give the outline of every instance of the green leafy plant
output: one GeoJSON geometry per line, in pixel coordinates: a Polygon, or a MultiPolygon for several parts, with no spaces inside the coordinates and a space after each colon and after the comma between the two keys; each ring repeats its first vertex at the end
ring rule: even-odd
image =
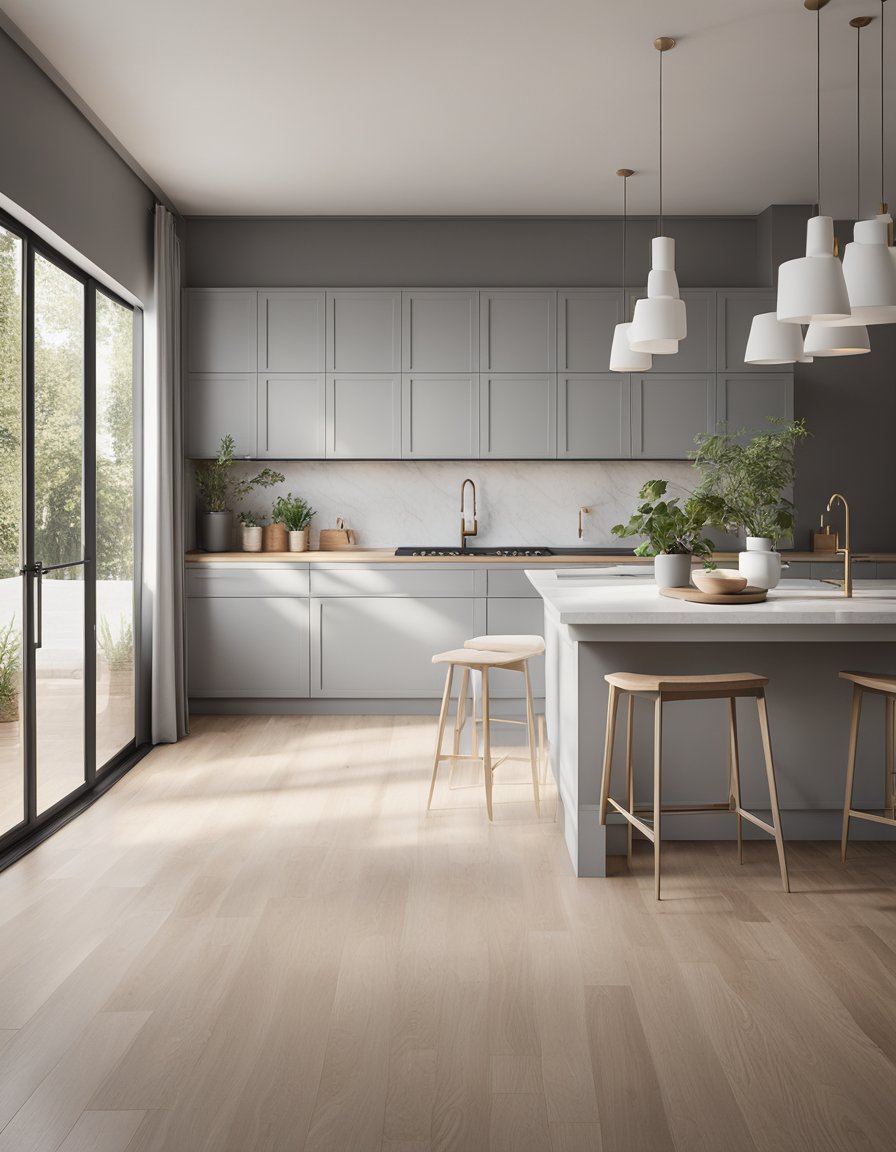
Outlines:
{"type": "Polygon", "coordinates": [[[636,536],[647,537],[634,548],[634,554],[640,556],[654,556],[662,554],[680,554],[702,556],[710,556],[713,546],[712,541],[703,536],[705,521],[701,505],[691,496],[682,506],[678,497],[664,500],[668,485],[666,481],[658,479],[647,482],[638,493],[642,502],[626,524],[612,526],[611,533],[621,538],[636,536]]]}
{"type": "Polygon", "coordinates": [[[6,704],[17,698],[19,687],[20,649],[20,632],[16,629],[14,618],[7,625],[0,629],[0,704],[6,704]]]}
{"type": "Polygon", "coordinates": [[[272,522],[280,523],[289,531],[301,531],[308,527],[312,518],[317,514],[307,502],[298,497],[293,497],[291,493],[286,493],[288,495],[279,497],[274,503],[272,511],[272,522]]]}
{"type": "Polygon", "coordinates": [[[131,622],[121,618],[121,625],[117,636],[113,635],[109,622],[105,616],[100,616],[97,628],[99,646],[111,672],[129,670],[133,667],[134,655],[133,630],[131,622]]]}
{"type": "Polygon", "coordinates": [[[246,510],[241,510],[237,515],[240,524],[244,527],[261,527],[264,523],[264,518],[262,514],[246,510]]]}
{"type": "Polygon", "coordinates": [[[786,423],[772,419],[771,424],[781,426],[743,441],[744,431],[732,432],[725,429],[715,434],[700,434],[694,439],[697,446],[691,457],[702,478],[694,493],[707,523],[728,532],[744,531],[745,535],[770,538],[774,544],[792,535],[795,522],[794,505],[783,493],[795,480],[795,452],[797,445],[810,435],[802,419],[786,423]]]}
{"type": "Polygon", "coordinates": [[[218,457],[200,464],[196,469],[195,476],[197,488],[205,511],[209,513],[227,511],[229,503],[242,501],[257,487],[268,488],[285,480],[285,475],[266,467],[252,478],[235,478],[230,475],[234,460],[233,452],[234,446],[233,437],[229,434],[222,437],[218,457]]]}

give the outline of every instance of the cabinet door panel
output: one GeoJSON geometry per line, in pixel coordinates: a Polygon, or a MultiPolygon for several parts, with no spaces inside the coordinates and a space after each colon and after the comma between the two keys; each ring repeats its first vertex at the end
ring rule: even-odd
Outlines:
{"type": "Polygon", "coordinates": [[[371,458],[399,458],[401,453],[401,385],[399,376],[347,375],[335,374],[327,377],[327,457],[353,459],[371,458]]]}
{"type": "Polygon", "coordinates": [[[265,372],[322,372],[325,366],[325,293],[321,291],[272,291],[258,293],[258,370],[265,372]]]}
{"type": "Polygon", "coordinates": [[[562,458],[595,459],[627,458],[631,455],[630,395],[631,391],[628,376],[615,373],[604,373],[584,376],[561,376],[558,383],[558,456],[562,458]]]}
{"type": "Polygon", "coordinates": [[[748,440],[758,432],[770,432],[769,417],[790,421],[793,416],[793,379],[790,373],[773,374],[769,373],[727,373],[718,375],[717,388],[717,414],[719,423],[724,422],[732,433],[744,429],[746,434],[739,438],[742,442],[748,440]]]}
{"type": "Polygon", "coordinates": [[[187,608],[188,629],[189,695],[199,698],[230,697],[307,697],[309,693],[309,603],[307,599],[255,597],[190,597],[187,608]]]}
{"type": "Polygon", "coordinates": [[[403,292],[402,338],[403,342],[402,365],[405,372],[451,372],[470,373],[479,368],[479,294],[475,291],[421,291],[403,292]]]}
{"type": "Polygon", "coordinates": [[[697,433],[715,431],[715,374],[651,374],[632,376],[632,453],[634,457],[652,459],[687,459],[690,452],[694,450],[694,438],[697,433]]]}
{"type": "MultiPolygon", "coordinates": [[[[541,598],[496,598],[490,597],[487,602],[487,633],[495,635],[544,635],[544,604],[541,598]]],[[[490,673],[490,691],[496,697],[524,700],[524,683],[522,675],[497,669],[490,673]]],[[[530,678],[533,696],[541,698],[545,693],[545,661],[543,655],[529,659],[530,678]]]]}
{"type": "Polygon", "coordinates": [[[256,456],[256,378],[254,373],[240,374],[191,374],[187,380],[186,413],[187,430],[185,452],[189,458],[212,458],[217,456],[222,437],[229,434],[234,437],[234,456],[252,457],[256,456]]]}
{"type": "Polygon", "coordinates": [[[408,374],[402,379],[402,424],[403,456],[409,458],[430,458],[467,459],[479,457],[479,375],[428,375],[408,374]]]}
{"type": "Polygon", "coordinates": [[[486,375],[480,378],[480,456],[488,458],[519,459],[556,457],[556,376],[547,374],[537,375],[486,375]]]}
{"type": "Polygon", "coordinates": [[[258,377],[258,458],[305,459],[323,458],[325,454],[325,379],[323,374],[265,375],[258,377]]]}
{"type": "Polygon", "coordinates": [[[481,327],[481,370],[491,372],[543,372],[554,371],[556,366],[556,292],[549,290],[506,290],[480,293],[481,327]]]}
{"type": "Polygon", "coordinates": [[[254,290],[194,289],[187,292],[187,312],[186,319],[188,371],[206,373],[254,372],[256,368],[257,294],[254,290]]]}
{"type": "Polygon", "coordinates": [[[312,697],[439,697],[443,691],[446,666],[432,664],[433,653],[456,648],[485,625],[484,599],[404,599],[374,598],[312,599],[312,697]]]}
{"type": "Polygon", "coordinates": [[[562,292],[558,293],[558,371],[574,373],[602,373],[608,370],[610,355],[615,327],[622,319],[622,295],[618,289],[595,289],[562,292]]]}
{"type": "Polygon", "coordinates": [[[744,359],[747,343],[754,315],[776,311],[776,293],[764,290],[718,291],[717,316],[718,331],[717,338],[718,371],[741,372],[782,372],[782,366],[767,366],[746,364],[744,359]]]}
{"type": "Polygon", "coordinates": [[[332,372],[389,373],[400,371],[401,331],[401,292],[381,290],[348,290],[327,292],[327,369],[332,372]]]}

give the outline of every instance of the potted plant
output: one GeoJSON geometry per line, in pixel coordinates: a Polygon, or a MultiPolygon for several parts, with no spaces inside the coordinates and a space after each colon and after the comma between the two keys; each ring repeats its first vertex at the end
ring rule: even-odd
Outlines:
{"type": "Polygon", "coordinates": [[[239,511],[238,518],[241,525],[242,550],[249,552],[260,552],[262,548],[262,518],[256,513],[249,511],[239,511]]]}
{"type": "Polygon", "coordinates": [[[753,587],[773,588],[780,580],[781,558],[775,548],[780,541],[792,536],[795,522],[793,502],[784,494],[795,480],[795,449],[809,434],[802,419],[785,423],[772,419],[770,423],[779,427],[745,440],[743,430],[733,433],[725,429],[715,434],[700,434],[695,439],[698,448],[690,455],[702,477],[694,493],[708,523],[727,532],[745,533],[747,550],[740,553],[739,569],[753,587]]]}
{"type": "Polygon", "coordinates": [[[97,634],[98,645],[109,671],[109,694],[122,696],[133,694],[134,649],[132,624],[122,617],[118,635],[114,636],[106,616],[101,616],[98,621],[97,634]]]}
{"type": "Polygon", "coordinates": [[[255,487],[269,487],[284,480],[284,475],[266,467],[254,477],[247,479],[235,479],[230,475],[234,460],[233,453],[234,443],[232,435],[225,435],[222,439],[218,455],[215,459],[204,462],[196,468],[196,484],[204,511],[202,538],[203,546],[208,552],[224,552],[231,547],[233,530],[232,513],[228,504],[244,499],[255,487]]]}
{"type": "Polygon", "coordinates": [[[700,503],[691,495],[682,506],[679,497],[663,500],[668,486],[666,480],[656,479],[646,483],[639,492],[641,502],[627,524],[618,524],[612,527],[612,533],[621,538],[641,536],[646,538],[634,548],[634,554],[640,556],[653,556],[656,583],[661,587],[689,587],[692,558],[710,556],[713,547],[712,542],[702,534],[706,523],[700,503]]]}
{"type": "Polygon", "coordinates": [[[20,649],[20,636],[13,617],[6,626],[0,629],[0,723],[15,722],[19,717],[18,703],[19,689],[20,649]]]}
{"type": "Polygon", "coordinates": [[[310,521],[316,513],[307,502],[298,497],[293,497],[291,492],[275,501],[272,511],[272,518],[274,522],[282,524],[289,534],[289,552],[301,552],[307,550],[310,521]]]}

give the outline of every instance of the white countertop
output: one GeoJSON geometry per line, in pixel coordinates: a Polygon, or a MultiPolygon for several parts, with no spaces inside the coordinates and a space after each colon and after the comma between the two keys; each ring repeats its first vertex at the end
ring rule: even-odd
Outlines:
{"type": "Polygon", "coordinates": [[[817,581],[787,580],[769,592],[767,600],[757,604],[735,606],[694,603],[661,596],[652,576],[614,574],[599,574],[578,569],[569,571],[526,570],[526,575],[544,600],[548,612],[563,625],[676,626],[698,627],[725,625],[896,625],[896,583],[887,581],[860,581],[855,584],[852,598],[845,597],[840,589],[817,581]]]}

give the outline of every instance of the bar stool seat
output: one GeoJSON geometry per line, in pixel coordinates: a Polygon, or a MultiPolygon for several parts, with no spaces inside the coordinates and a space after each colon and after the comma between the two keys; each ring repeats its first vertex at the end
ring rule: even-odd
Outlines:
{"type": "Polygon", "coordinates": [[[533,655],[543,654],[545,650],[545,643],[543,637],[536,635],[497,635],[487,634],[464,641],[464,648],[497,651],[507,651],[530,650],[533,655]]]}
{"type": "MultiPolygon", "coordinates": [[[[528,759],[530,763],[536,812],[540,815],[539,785],[536,758],[535,725],[528,664],[528,659],[541,654],[545,644],[540,637],[515,637],[517,644],[510,646],[510,637],[494,637],[499,642],[506,642],[503,648],[466,647],[436,654],[432,658],[433,664],[448,664],[438,727],[438,731],[427,810],[431,807],[439,765],[445,759],[453,764],[460,760],[482,760],[484,767],[486,802],[489,820],[493,819],[492,794],[492,774],[496,765],[492,763],[490,724],[499,719],[490,716],[488,672],[496,668],[523,673],[524,677],[527,715],[525,721],[503,721],[526,724],[528,741],[528,759]],[[473,754],[459,753],[460,735],[465,718],[465,703],[468,679],[472,672],[481,676],[482,699],[483,755],[479,757],[475,742],[475,711],[473,754]],[[442,748],[451,694],[454,671],[457,666],[462,669],[462,682],[458,701],[452,753],[443,753],[442,748]],[[534,639],[538,644],[521,645],[519,641],[534,639]]],[[[479,637],[473,640],[484,641],[489,637],[479,637]]]]}
{"type": "Polygon", "coordinates": [[[896,765],[894,761],[894,748],[896,744],[896,675],[869,672],[841,671],[838,678],[853,684],[853,691],[841,844],[841,858],[844,863],[846,859],[850,818],[854,818],[896,827],[896,765]],[[885,703],[885,758],[883,815],[861,809],[854,808],[852,803],[858,738],[864,692],[883,696],[885,703]]]}
{"type": "Polygon", "coordinates": [[[606,825],[608,806],[622,815],[628,823],[628,857],[631,864],[633,828],[637,828],[654,846],[655,897],[660,900],[661,829],[662,814],[730,811],[737,816],[738,860],[743,863],[742,819],[746,819],[771,835],[775,840],[784,890],[789,892],[789,881],[779,812],[765,696],[768,677],[746,672],[698,675],[665,675],[619,672],[606,675],[605,679],[610,686],[599,816],[601,825],[606,825]],[[662,729],[664,705],[676,702],[727,698],[729,706],[729,799],[726,803],[681,805],[670,807],[662,806],[662,729]],[[755,697],[766,767],[773,824],[769,824],[741,806],[736,698],[755,697]],[[652,809],[636,808],[634,803],[632,746],[634,703],[636,697],[654,702],[654,788],[652,809]],[[626,807],[609,795],[618,704],[621,696],[628,696],[626,743],[626,807]]]}

